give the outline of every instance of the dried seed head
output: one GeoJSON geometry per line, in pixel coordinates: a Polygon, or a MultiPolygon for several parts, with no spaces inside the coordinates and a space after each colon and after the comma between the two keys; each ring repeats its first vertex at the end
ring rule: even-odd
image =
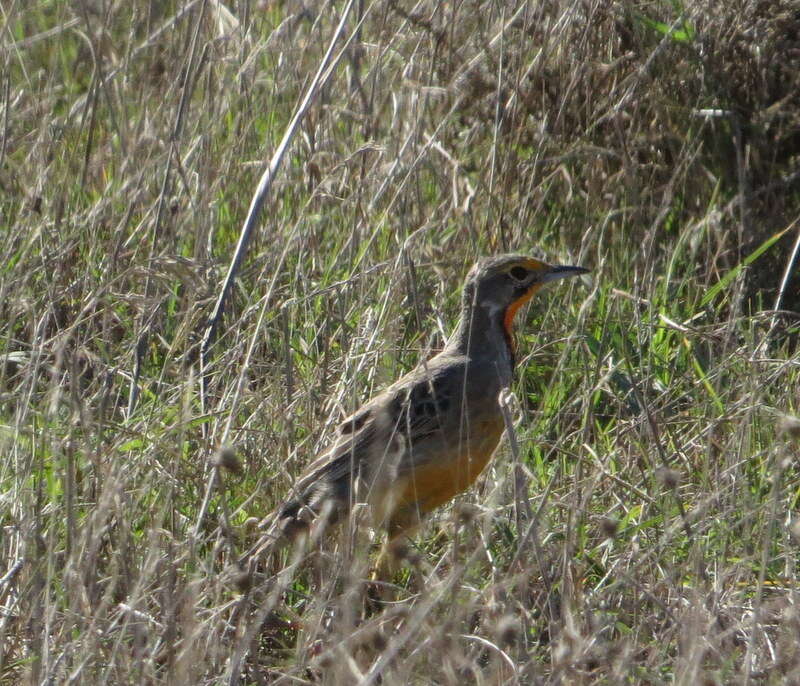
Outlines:
{"type": "Polygon", "coordinates": [[[232,585],[241,593],[245,593],[252,587],[253,581],[252,575],[247,568],[243,568],[237,565],[231,565],[224,571],[224,577],[227,583],[232,585]]]}
{"type": "Polygon", "coordinates": [[[497,640],[500,646],[504,648],[514,645],[517,641],[520,633],[520,628],[518,619],[512,615],[506,615],[498,621],[496,629],[497,640]]]}
{"type": "Polygon", "coordinates": [[[418,553],[403,542],[392,542],[389,547],[388,552],[391,557],[398,561],[406,563],[409,567],[417,567],[421,562],[421,557],[418,553]]]}
{"type": "Polygon", "coordinates": [[[409,548],[407,544],[403,542],[392,542],[389,547],[389,554],[398,560],[405,560],[409,557],[410,552],[409,548]]]}
{"type": "Polygon", "coordinates": [[[421,564],[422,558],[418,552],[414,551],[409,551],[405,559],[408,565],[413,568],[418,568],[421,564]]]}
{"type": "Polygon", "coordinates": [[[459,90],[471,100],[477,100],[496,89],[491,78],[478,67],[471,69],[458,79],[456,85],[459,90]]]}
{"type": "Polygon", "coordinates": [[[253,584],[253,577],[247,570],[243,570],[236,575],[234,579],[235,586],[240,593],[245,593],[250,590],[253,584]]]}
{"type": "Polygon", "coordinates": [[[800,518],[794,518],[789,526],[789,532],[791,537],[794,542],[800,544],[800,518]]]}
{"type": "Polygon", "coordinates": [[[222,446],[217,452],[214,459],[214,464],[227,470],[237,475],[241,475],[243,472],[242,465],[234,450],[229,446],[222,446]]]}
{"type": "Polygon", "coordinates": [[[385,634],[381,628],[377,628],[374,632],[370,638],[371,647],[377,652],[381,652],[387,648],[388,644],[388,640],[385,634]]]}
{"type": "Polygon", "coordinates": [[[680,472],[676,470],[667,468],[659,468],[656,473],[656,477],[663,487],[671,490],[676,488],[680,482],[680,472]]]}
{"type": "Polygon", "coordinates": [[[778,422],[778,430],[781,435],[785,435],[793,439],[800,439],[800,418],[789,415],[783,415],[778,422]]]}
{"type": "Polygon", "coordinates": [[[464,524],[470,524],[480,513],[480,508],[472,503],[461,503],[457,509],[457,518],[459,523],[464,524]]]}
{"type": "MultiPolygon", "coordinates": [[[[316,667],[325,670],[333,669],[337,662],[335,655],[329,649],[317,655],[314,661],[316,667]]],[[[312,653],[313,653],[316,646],[312,646],[312,653]]]]}
{"type": "Polygon", "coordinates": [[[618,521],[611,517],[605,516],[600,518],[600,529],[603,535],[607,539],[614,539],[618,530],[618,521]]]}

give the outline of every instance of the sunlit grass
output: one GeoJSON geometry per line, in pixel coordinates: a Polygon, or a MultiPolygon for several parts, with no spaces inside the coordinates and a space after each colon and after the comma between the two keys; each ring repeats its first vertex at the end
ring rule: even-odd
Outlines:
{"type": "MultiPolygon", "coordinates": [[[[41,1],[7,7],[0,88],[0,541],[0,680],[4,683],[732,683],[793,683],[800,677],[797,643],[798,439],[791,417],[800,414],[796,313],[776,317],[771,309],[797,228],[796,142],[791,133],[800,113],[790,75],[800,73],[790,3],[779,2],[767,17],[753,5],[605,3],[375,4],[333,80],[313,105],[275,182],[257,233],[232,292],[201,402],[199,343],[255,185],[325,49],[337,12],[284,3],[226,5],[231,18],[216,13],[220,3],[68,4],[41,1]],[[511,250],[593,268],[589,276],[544,292],[520,318],[514,412],[519,466],[505,442],[474,488],[434,514],[411,541],[386,603],[368,583],[380,534],[338,532],[295,559],[290,549],[245,571],[236,562],[258,539],[257,524],[289,493],[296,476],[332,436],[340,419],[441,346],[456,320],[463,277],[477,256],[511,250]],[[745,47],[761,35],[757,60],[745,47]],[[140,395],[129,413],[131,387],[140,395]]],[[[795,277],[781,306],[798,309],[795,277]]]]}

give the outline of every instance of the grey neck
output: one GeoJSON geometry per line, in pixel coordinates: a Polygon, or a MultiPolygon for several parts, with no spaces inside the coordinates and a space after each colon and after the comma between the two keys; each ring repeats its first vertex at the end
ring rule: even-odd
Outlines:
{"type": "Polygon", "coordinates": [[[504,311],[490,304],[465,302],[462,308],[461,316],[455,330],[448,340],[445,350],[468,356],[472,359],[484,359],[497,361],[498,371],[506,384],[511,382],[514,364],[514,355],[511,346],[512,342],[507,338],[503,324],[504,311]]]}

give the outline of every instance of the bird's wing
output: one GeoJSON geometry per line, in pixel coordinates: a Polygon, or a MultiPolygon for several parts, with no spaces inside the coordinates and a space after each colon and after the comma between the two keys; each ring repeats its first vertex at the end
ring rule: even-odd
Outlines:
{"type": "Polygon", "coordinates": [[[409,444],[412,448],[429,437],[440,435],[446,417],[458,399],[458,380],[462,376],[450,373],[453,369],[442,368],[440,369],[427,369],[426,373],[405,388],[399,398],[393,424],[396,430],[401,432],[407,437],[409,444]]]}
{"type": "Polygon", "coordinates": [[[343,421],[338,428],[338,436],[332,445],[315,459],[306,469],[297,486],[300,491],[317,482],[328,481],[336,481],[353,471],[358,471],[359,464],[376,438],[377,428],[375,417],[376,412],[373,401],[343,421]]]}
{"type": "Polygon", "coordinates": [[[319,481],[336,481],[370,466],[366,461],[373,460],[379,461],[383,453],[397,447],[396,437],[402,437],[403,452],[395,462],[398,474],[406,473],[419,464],[419,451],[414,451],[424,440],[441,435],[445,415],[459,399],[462,374],[454,373],[454,366],[437,365],[433,359],[427,366],[418,368],[401,379],[340,424],[337,439],[329,448],[308,466],[298,485],[299,490],[319,481]]]}

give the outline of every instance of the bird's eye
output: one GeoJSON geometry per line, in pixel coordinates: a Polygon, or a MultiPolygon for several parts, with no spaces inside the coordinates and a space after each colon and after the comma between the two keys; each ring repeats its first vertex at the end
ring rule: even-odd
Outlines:
{"type": "Polygon", "coordinates": [[[509,270],[509,273],[512,278],[518,281],[522,281],[526,279],[528,275],[528,270],[520,266],[515,266],[509,270]]]}

